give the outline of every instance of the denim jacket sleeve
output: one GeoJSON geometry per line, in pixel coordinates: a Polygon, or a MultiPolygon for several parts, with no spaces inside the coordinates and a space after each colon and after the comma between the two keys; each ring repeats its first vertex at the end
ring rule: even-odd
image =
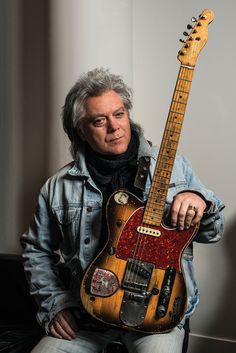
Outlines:
{"type": "Polygon", "coordinates": [[[206,210],[200,223],[199,230],[194,240],[197,242],[208,243],[212,242],[216,242],[220,240],[223,234],[224,224],[224,216],[222,211],[225,207],[222,201],[210,190],[205,187],[195,173],[189,161],[185,157],[181,156],[183,163],[184,172],[187,183],[187,188],[189,189],[183,191],[191,191],[195,192],[199,194],[204,198],[208,205],[206,210]]]}
{"type": "Polygon", "coordinates": [[[62,282],[60,281],[56,264],[56,260],[55,251],[59,249],[60,235],[47,201],[47,193],[45,185],[41,190],[38,202],[38,206],[28,231],[23,234],[21,238],[21,242],[23,247],[23,254],[22,254],[26,276],[29,283],[31,295],[34,297],[39,307],[37,318],[40,325],[44,328],[47,333],[49,332],[49,324],[56,313],[63,309],[70,307],[75,307],[78,305],[65,288],[62,282]]]}

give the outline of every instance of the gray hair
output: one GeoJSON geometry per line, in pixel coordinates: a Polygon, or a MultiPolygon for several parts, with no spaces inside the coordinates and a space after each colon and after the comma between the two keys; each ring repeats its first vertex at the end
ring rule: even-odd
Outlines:
{"type": "MultiPolygon", "coordinates": [[[[100,68],[96,68],[84,74],[83,74],[70,90],[66,97],[62,113],[63,127],[71,142],[71,148],[70,146],[71,153],[74,159],[81,140],[78,134],[81,124],[81,120],[86,116],[85,103],[86,99],[90,97],[99,96],[106,92],[106,91],[113,90],[121,97],[124,105],[128,112],[132,107],[132,91],[124,82],[121,76],[110,73],[109,69],[100,68]]],[[[137,132],[140,132],[140,128],[130,120],[131,124],[137,132]]]]}

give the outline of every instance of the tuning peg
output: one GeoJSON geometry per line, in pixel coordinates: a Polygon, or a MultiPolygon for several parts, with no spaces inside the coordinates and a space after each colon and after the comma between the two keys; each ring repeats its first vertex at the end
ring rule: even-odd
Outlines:
{"type": "Polygon", "coordinates": [[[182,39],[179,39],[180,42],[184,43],[186,42],[182,39]]]}
{"type": "Polygon", "coordinates": [[[183,33],[184,36],[188,36],[189,35],[185,30],[183,33]]]}
{"type": "Polygon", "coordinates": [[[187,28],[189,30],[193,28],[190,24],[189,25],[188,23],[187,28]]]}
{"type": "Polygon", "coordinates": [[[197,19],[194,17],[192,17],[191,20],[193,22],[197,22],[197,19]]]}

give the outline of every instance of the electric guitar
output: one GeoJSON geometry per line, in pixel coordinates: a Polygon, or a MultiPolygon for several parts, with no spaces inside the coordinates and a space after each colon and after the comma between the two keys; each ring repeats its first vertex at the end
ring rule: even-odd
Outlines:
{"type": "Polygon", "coordinates": [[[184,117],[191,84],[196,61],[201,50],[207,42],[208,34],[208,25],[214,17],[212,10],[204,10],[198,19],[192,18],[194,25],[188,25],[189,33],[184,32],[186,38],[178,54],[178,58],[181,63],[177,80],[158,157],[148,198],[145,204],[133,194],[125,190],[118,190],[111,195],[106,206],[106,213],[108,229],[108,238],[105,246],[88,268],[83,278],[80,292],[82,303],[87,312],[100,321],[123,328],[145,332],[167,332],[176,326],[181,320],[186,309],[187,297],[185,279],[181,263],[182,253],[196,235],[198,227],[194,226],[182,231],[164,224],[163,217],[168,189],[184,117]]]}

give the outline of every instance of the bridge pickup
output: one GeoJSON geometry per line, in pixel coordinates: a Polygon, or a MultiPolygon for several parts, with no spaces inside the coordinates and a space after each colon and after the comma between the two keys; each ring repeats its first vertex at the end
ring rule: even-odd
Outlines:
{"type": "Polygon", "coordinates": [[[149,235],[155,237],[159,237],[161,236],[161,232],[159,230],[147,227],[142,226],[138,226],[140,227],[137,227],[137,231],[142,234],[149,235]]]}
{"type": "Polygon", "coordinates": [[[125,289],[140,291],[140,292],[146,290],[149,284],[154,265],[151,263],[144,262],[140,260],[134,259],[128,259],[125,274],[123,279],[122,286],[125,289]]]}

